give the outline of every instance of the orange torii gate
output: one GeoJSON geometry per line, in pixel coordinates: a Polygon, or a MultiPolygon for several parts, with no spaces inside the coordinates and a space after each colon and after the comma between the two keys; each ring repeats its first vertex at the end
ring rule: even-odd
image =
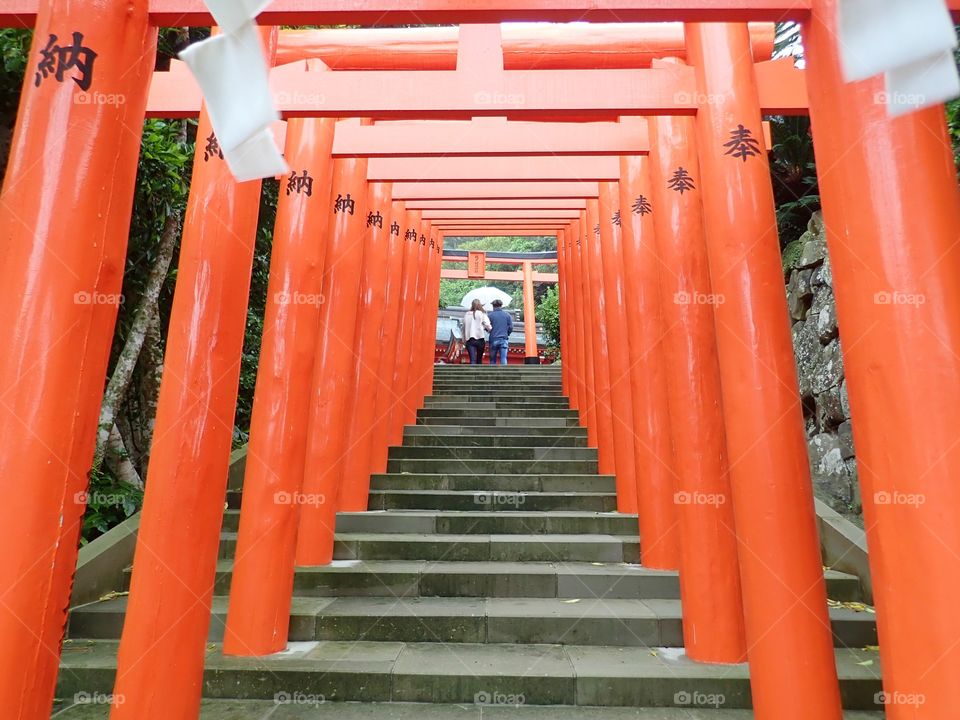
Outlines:
{"type": "MultiPolygon", "coordinates": [[[[637,486],[663,501],[663,479],[641,475],[642,458],[664,460],[648,441],[626,446],[610,412],[608,393],[630,387],[633,423],[646,423],[641,441],[666,432],[667,422],[727,450],[728,465],[700,468],[702,484],[684,489],[731,495],[730,507],[679,517],[681,540],[702,543],[694,531],[705,522],[728,532],[731,507],[737,542],[698,546],[727,568],[717,618],[689,595],[710,582],[695,557],[683,556],[685,623],[725,623],[723,642],[687,645],[701,659],[749,659],[757,718],[841,718],[786,313],[770,185],[760,124],[763,112],[800,111],[808,105],[789,66],[753,62],[747,21],[800,20],[809,57],[806,75],[836,287],[862,482],[887,693],[922,696],[930,717],[950,717],[960,660],[960,619],[950,606],[960,583],[956,434],[960,424],[960,288],[956,283],[960,203],[943,114],[937,107],[893,120],[875,100],[883,81],[842,83],[836,39],[836,0],[580,0],[275,0],[260,17],[261,24],[489,23],[506,20],[683,21],[687,61],[634,70],[504,70],[498,27],[462,25],[457,70],[310,73],[295,65],[273,70],[280,108],[292,123],[331,118],[470,118],[613,121],[617,116],[657,116],[648,136],[652,156],[588,152],[576,160],[588,177],[565,172],[545,155],[516,181],[474,156],[468,169],[445,168],[443,182],[424,160],[413,175],[391,154],[333,159],[327,147],[303,146],[303,132],[287,132],[288,155],[300,152],[326,210],[289,207],[291,265],[276,265],[277,287],[307,296],[329,290],[346,312],[330,335],[297,417],[305,463],[326,473],[336,448],[306,434],[306,416],[328,420],[347,408],[364,377],[335,356],[378,318],[400,347],[395,365],[379,369],[377,438],[395,437],[423,394],[429,377],[425,325],[413,310],[437,296],[444,233],[558,229],[564,335],[573,348],[563,379],[609,462],[633,450],[637,486]],[[576,218],[526,227],[510,218],[467,219],[469,228],[423,218],[419,201],[584,200],[576,218]],[[645,320],[635,335],[650,363],[644,376],[619,377],[598,326],[618,320],[620,302],[645,320]],[[711,331],[702,313],[675,314],[654,261],[670,254],[692,264],[689,288],[720,295],[711,331]],[[689,388],[660,357],[656,331],[670,316],[695,341],[686,352],[670,343],[666,356],[711,378],[709,388],[689,388]],[[298,233],[325,223],[326,280],[299,270],[298,233]],[[365,290],[382,281],[408,302],[391,313],[356,301],[365,290]],[[375,235],[388,242],[386,279],[361,258],[375,235]],[[675,402],[722,400],[722,415],[675,416],[675,402]],[[924,297],[922,305],[882,304],[876,297],[893,292],[924,297]],[[881,496],[923,496],[921,505],[875,502],[881,496]],[[916,597],[932,598],[921,624],[912,619],[916,597]],[[643,395],[644,384],[662,376],[668,393],[643,395]],[[734,624],[742,592],[744,635],[734,624]],[[783,652],[802,663],[800,670],[780,662],[783,652]]],[[[6,491],[9,546],[0,565],[0,650],[7,670],[0,678],[0,707],[29,720],[48,717],[83,505],[74,500],[85,485],[117,302],[78,303],[76,297],[114,298],[119,294],[142,119],[148,115],[200,116],[201,141],[210,126],[182,69],[151,75],[157,25],[209,25],[203,0],[132,0],[123,4],[76,0],[6,0],[0,25],[35,24],[34,58],[52,35],[78,34],[99,63],[72,68],[80,77],[27,76],[0,207],[3,238],[0,334],[8,345],[0,360],[0,475],[6,491]],[[125,99],[111,106],[74,101],[87,89],[125,99]]],[[[257,184],[236,184],[199,141],[156,431],[160,463],[151,467],[116,688],[127,701],[113,708],[112,718],[196,717],[212,586],[245,298],[257,184]],[[184,509],[193,521],[189,538],[172,519],[184,509]]],[[[282,648],[293,561],[295,513],[284,513],[285,532],[234,583],[226,644],[241,655],[282,648]],[[278,580],[269,592],[260,580],[268,570],[278,580]]],[[[322,562],[337,502],[352,503],[364,490],[319,478],[325,499],[301,528],[301,559],[322,562]]],[[[298,357],[309,356],[314,335],[292,332],[316,314],[271,309],[275,332],[296,337],[298,357]]],[[[645,544],[663,542],[662,562],[677,562],[664,518],[650,516],[643,531],[645,544]]],[[[289,406],[294,388],[265,384],[255,404],[289,406]]],[[[240,534],[267,510],[245,502],[240,534]]],[[[265,435],[260,463],[278,460],[265,435]]],[[[911,707],[890,705],[893,720],[911,717],[911,707]]],[[[277,33],[264,32],[272,53],[277,33]]]]}

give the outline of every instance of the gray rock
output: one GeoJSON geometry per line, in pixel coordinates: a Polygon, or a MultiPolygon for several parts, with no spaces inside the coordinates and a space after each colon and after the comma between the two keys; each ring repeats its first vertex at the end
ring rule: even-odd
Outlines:
{"type": "Polygon", "coordinates": [[[824,284],[832,287],[833,283],[832,270],[832,265],[829,254],[827,254],[824,259],[823,263],[819,269],[821,279],[824,284]]]}
{"type": "Polygon", "coordinates": [[[852,425],[850,421],[846,420],[840,424],[837,430],[837,434],[842,454],[845,461],[855,457],[855,452],[852,433],[852,425]]]}
{"type": "Polygon", "coordinates": [[[812,290],[810,281],[814,271],[807,269],[792,272],[787,287],[788,309],[793,320],[805,320],[812,296],[812,290]]]}
{"type": "Polygon", "coordinates": [[[848,388],[846,380],[841,383],[840,389],[841,397],[841,406],[845,418],[850,419],[852,416],[849,403],[848,388]]]}
{"type": "Polygon", "coordinates": [[[845,419],[842,411],[840,393],[839,387],[833,387],[824,392],[815,396],[817,427],[822,432],[834,432],[845,419]]]}
{"type": "Polygon", "coordinates": [[[818,396],[831,388],[838,387],[844,378],[844,370],[839,340],[835,339],[822,349],[814,362],[810,380],[811,391],[818,396]]]}
{"type": "Polygon", "coordinates": [[[801,397],[808,397],[814,392],[812,382],[821,352],[820,342],[813,324],[805,322],[798,322],[793,327],[792,335],[795,355],[797,364],[798,378],[801,397]]]}
{"type": "Polygon", "coordinates": [[[807,227],[808,231],[817,235],[823,235],[825,230],[822,213],[821,211],[816,211],[812,216],[807,227]]]}
{"type": "Polygon", "coordinates": [[[821,237],[817,236],[812,233],[807,233],[801,238],[806,241],[802,250],[800,256],[795,264],[795,268],[806,268],[818,265],[823,261],[827,254],[826,241],[821,237]]]}
{"type": "Polygon", "coordinates": [[[810,316],[816,318],[824,307],[835,307],[835,302],[832,288],[828,286],[821,286],[813,289],[813,299],[810,306],[810,316]]]}
{"type": "Polygon", "coordinates": [[[835,308],[835,304],[826,304],[820,311],[816,318],[817,332],[821,343],[826,344],[838,336],[838,328],[835,308]]]}

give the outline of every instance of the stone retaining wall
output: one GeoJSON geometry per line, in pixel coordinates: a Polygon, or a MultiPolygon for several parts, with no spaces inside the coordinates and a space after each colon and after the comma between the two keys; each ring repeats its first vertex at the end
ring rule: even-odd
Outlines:
{"type": "Polygon", "coordinates": [[[809,223],[807,232],[784,249],[783,258],[786,288],[811,467],[816,495],[842,515],[858,520],[862,512],[846,385],[832,284],[833,280],[821,215],[817,213],[809,223]]]}

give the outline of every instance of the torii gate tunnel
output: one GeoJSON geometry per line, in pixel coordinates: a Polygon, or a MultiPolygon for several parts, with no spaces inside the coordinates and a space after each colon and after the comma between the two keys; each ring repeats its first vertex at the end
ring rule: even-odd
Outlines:
{"type": "MultiPolygon", "coordinates": [[[[278,128],[293,175],[280,198],[225,645],[228,655],[263,655],[285,648],[294,566],[331,563],[336,510],[365,510],[369,484],[432,384],[434,329],[444,239],[460,235],[537,234],[557,237],[564,386],[599,452],[601,471],[616,474],[619,511],[638,512],[646,567],[680,570],[687,655],[700,662],[749,662],[755,716],[764,720],[839,720],[842,714],[783,281],[763,115],[811,114],[854,428],[887,693],[924,697],[924,706],[889,705],[888,718],[954,718],[960,663],[960,442],[960,196],[942,106],[892,120],[876,99],[882,80],[844,84],[836,44],[837,0],[275,0],[259,17],[284,128],[278,128]],[[679,23],[669,31],[645,25],[609,26],[612,56],[554,51],[572,42],[562,27],[531,44],[515,41],[497,23],[509,20],[679,23]],[[773,21],[801,21],[808,66],[770,60],[773,21]],[[460,28],[286,32],[279,25],[395,25],[451,22],[460,28]],[[401,35],[434,43],[437,52],[393,51],[377,38],[401,35]],[[278,491],[319,498],[301,507],[272,501],[278,491]],[[922,305],[879,302],[893,293],[924,297],[922,305]],[[923,497],[923,503],[880,503],[876,497],[923,497]],[[717,502],[677,504],[677,492],[717,502]],[[335,33],[352,33],[349,51],[335,33]]],[[[127,616],[119,651],[114,720],[198,717],[261,183],[236,183],[218,154],[198,89],[181,64],[153,72],[158,25],[210,25],[202,0],[5,0],[0,24],[35,26],[31,57],[38,62],[50,38],[75,38],[77,56],[54,72],[28,68],[0,204],[0,338],[0,481],[7,504],[0,574],[0,706],[5,717],[36,720],[50,715],[87,482],[123,271],[143,118],[199,117],[198,140],[127,616]],[[124,102],[77,101],[83,92],[124,102]]]]}

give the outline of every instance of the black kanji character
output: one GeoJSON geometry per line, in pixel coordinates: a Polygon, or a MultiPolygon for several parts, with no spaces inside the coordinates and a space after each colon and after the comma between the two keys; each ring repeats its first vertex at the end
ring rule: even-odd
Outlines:
{"type": "Polygon", "coordinates": [[[632,207],[632,211],[634,214],[638,214],[642,216],[652,213],[652,206],[648,199],[641,194],[635,201],[632,207]]]}
{"type": "Polygon", "coordinates": [[[355,213],[355,200],[351,199],[351,194],[348,192],[345,198],[339,193],[335,202],[334,213],[344,212],[348,212],[353,216],[355,213]]]}
{"type": "Polygon", "coordinates": [[[93,78],[94,61],[99,55],[91,49],[83,45],[83,34],[78,32],[72,32],[73,41],[72,45],[64,47],[57,44],[58,36],[51,34],[45,47],[40,50],[41,59],[37,67],[35,78],[35,84],[38,88],[42,81],[53,74],[57,82],[64,82],[64,73],[76,67],[81,76],[72,78],[82,91],[86,92],[91,86],[93,78]]]}
{"type": "Polygon", "coordinates": [[[723,146],[729,149],[724,155],[729,155],[735,158],[740,158],[745,163],[749,157],[756,156],[761,154],[761,147],[759,141],[753,137],[752,131],[740,124],[736,129],[730,132],[731,140],[723,146]]]}
{"type": "Polygon", "coordinates": [[[675,171],[668,184],[669,188],[682,194],[689,190],[695,190],[696,188],[693,178],[686,169],[681,166],[675,171]]]}

